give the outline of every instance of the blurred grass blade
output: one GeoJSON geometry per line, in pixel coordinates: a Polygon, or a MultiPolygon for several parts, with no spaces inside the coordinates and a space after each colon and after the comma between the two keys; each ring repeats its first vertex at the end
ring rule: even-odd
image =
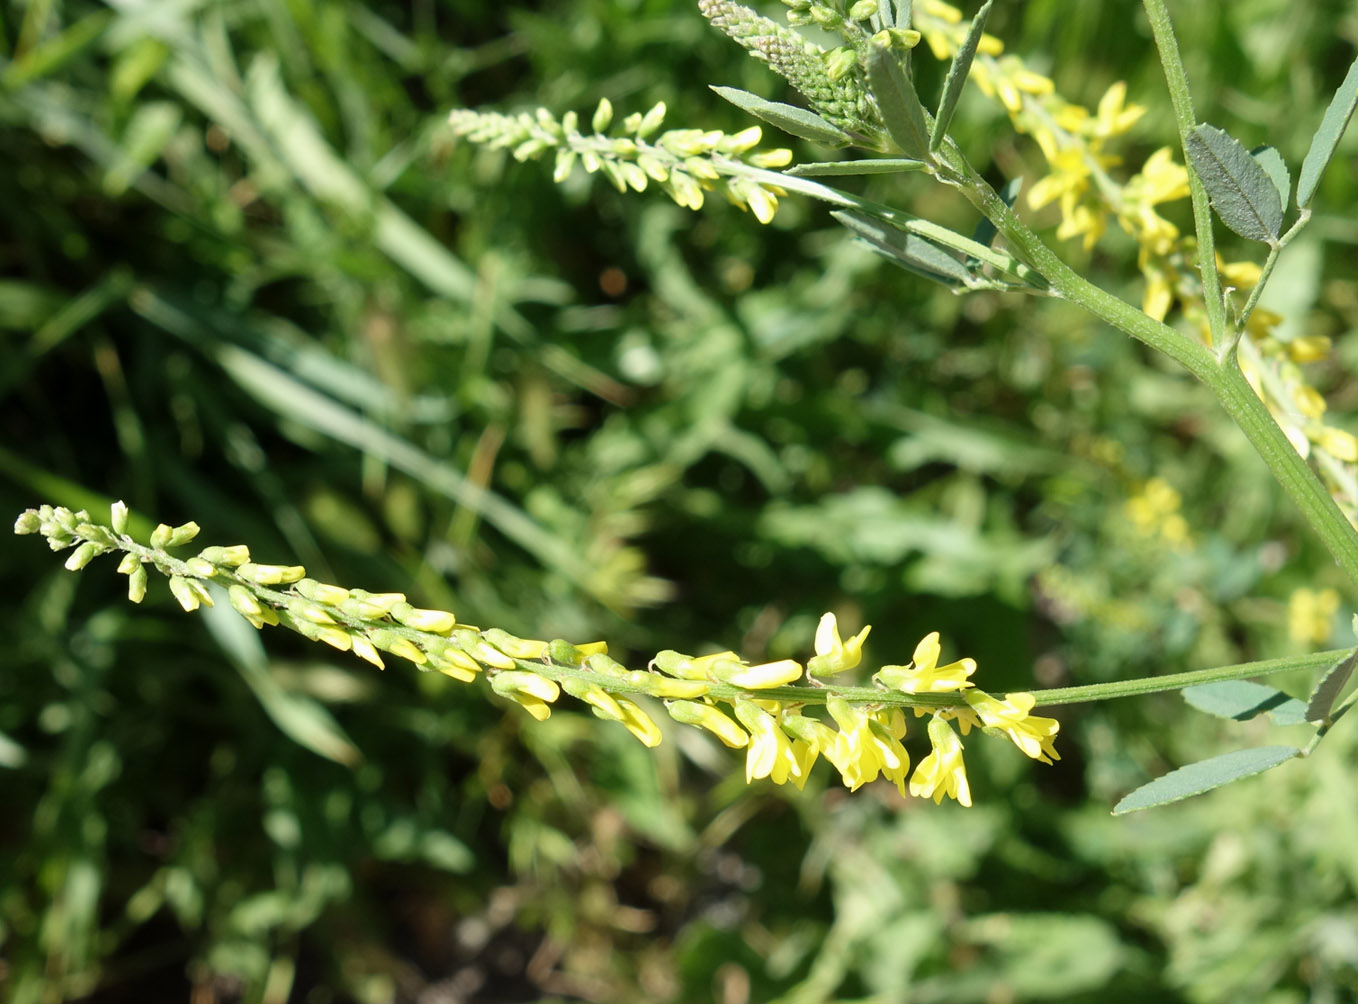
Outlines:
{"type": "Polygon", "coordinates": [[[1186,138],[1186,151],[1211,199],[1212,204],[1222,222],[1241,237],[1276,244],[1283,217],[1282,205],[1275,186],[1269,175],[1238,140],[1216,127],[1203,123],[1195,127],[1186,138]]]}
{"type": "Polygon", "coordinates": [[[1166,804],[1201,794],[1234,781],[1266,771],[1297,756],[1301,750],[1286,746],[1270,746],[1236,751],[1194,763],[1171,772],[1131,792],[1112,809],[1114,816],[1166,804]]]}
{"type": "Polygon", "coordinates": [[[813,112],[788,104],[766,100],[749,92],[732,87],[712,86],[712,90],[730,103],[793,136],[832,147],[847,146],[851,141],[851,137],[813,112]]]}
{"type": "Polygon", "coordinates": [[[0,74],[0,90],[12,91],[55,72],[99,39],[114,17],[111,11],[99,10],[88,15],[48,40],[28,51],[8,65],[0,74]]]}
{"type": "Polygon", "coordinates": [[[151,293],[145,291],[132,299],[135,310],[148,320],[196,345],[219,364],[239,385],[276,414],[375,457],[417,479],[433,491],[477,512],[485,521],[533,555],[541,563],[566,575],[571,581],[583,582],[588,571],[578,554],[501,496],[472,482],[451,464],[432,456],[250,352],[211,337],[194,318],[151,293]]]}
{"type": "Polygon", "coordinates": [[[930,138],[929,150],[937,152],[946,137],[947,130],[968,77],[970,69],[994,1],[987,0],[972,20],[968,33],[952,62],[944,86],[930,138]]]}
{"type": "Polygon", "coordinates": [[[361,753],[327,709],[313,698],[284,690],[268,671],[268,658],[258,632],[232,608],[225,589],[210,583],[215,605],[199,609],[209,631],[255,695],[268,716],[289,738],[320,756],[346,766],[354,766],[362,760],[361,753]]]}
{"type": "Polygon", "coordinates": [[[1332,99],[1313,138],[1303,162],[1298,182],[1297,204],[1301,209],[1309,206],[1318,184],[1336,149],[1358,104],[1358,57],[1350,66],[1345,78],[1332,99]]]}

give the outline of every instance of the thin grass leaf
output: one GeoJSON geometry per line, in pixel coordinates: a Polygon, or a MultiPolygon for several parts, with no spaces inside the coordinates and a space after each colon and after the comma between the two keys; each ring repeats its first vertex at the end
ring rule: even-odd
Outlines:
{"type": "Polygon", "coordinates": [[[929,151],[929,127],[926,113],[913,86],[893,51],[874,44],[868,56],[869,83],[883,120],[891,137],[905,154],[914,159],[933,161],[929,151]]]}
{"type": "Polygon", "coordinates": [[[1309,698],[1306,706],[1305,717],[1308,722],[1325,722],[1331,719],[1331,711],[1335,701],[1351,677],[1358,662],[1358,648],[1355,651],[1326,671],[1318,681],[1309,698]]]}
{"type": "Polygon", "coordinates": [[[1185,146],[1194,168],[1201,179],[1221,220],[1233,231],[1242,237],[1272,244],[1276,243],[1284,214],[1277,189],[1265,170],[1236,139],[1216,127],[1203,123],[1188,134],[1185,146]]]}
{"type": "Polygon", "coordinates": [[[55,72],[98,40],[108,27],[114,15],[110,11],[98,10],[76,22],[54,37],[33,48],[8,65],[0,75],[0,90],[12,91],[55,72]]]}
{"type": "Polygon", "coordinates": [[[1297,756],[1301,750],[1286,746],[1269,746],[1235,751],[1188,765],[1171,772],[1136,789],[1119,801],[1112,811],[1115,816],[1170,803],[1200,794],[1240,779],[1261,773],[1297,756]]]}
{"type": "Polygon", "coordinates": [[[746,91],[732,87],[712,86],[712,90],[732,104],[791,135],[814,142],[833,147],[847,146],[852,141],[850,136],[813,112],[788,104],[766,100],[746,91]]]}
{"type": "Polygon", "coordinates": [[[929,144],[930,151],[938,151],[946,137],[947,130],[968,77],[969,71],[991,10],[994,0],[987,0],[972,21],[966,37],[954,58],[945,81],[929,144]]]}
{"type": "Polygon", "coordinates": [[[799,164],[787,169],[785,173],[798,177],[852,176],[915,172],[927,169],[928,165],[921,161],[901,158],[881,158],[865,160],[799,164]]]}
{"type": "Polygon", "coordinates": [[[268,716],[289,738],[320,756],[346,766],[353,766],[362,761],[361,753],[327,709],[312,697],[285,690],[268,670],[269,661],[258,632],[232,608],[225,590],[215,584],[208,584],[214,599],[214,606],[201,608],[208,630],[254,694],[268,716]]]}
{"type": "Polygon", "coordinates": [[[1358,59],[1355,59],[1327,109],[1304,159],[1298,182],[1297,203],[1301,209],[1309,206],[1318,184],[1336,149],[1358,104],[1358,59]]]}

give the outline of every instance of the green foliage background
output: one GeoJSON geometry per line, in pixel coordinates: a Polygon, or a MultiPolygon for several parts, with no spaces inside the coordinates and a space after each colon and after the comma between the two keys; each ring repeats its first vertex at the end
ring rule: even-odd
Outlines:
{"type": "MultiPolygon", "coordinates": [[[[249,543],[255,554],[533,637],[604,638],[634,666],[660,648],[734,647],[752,659],[804,655],[820,612],[874,625],[869,660],[900,663],[930,629],[979,662],[986,690],[1082,683],[1289,653],[1285,601],[1295,587],[1343,585],[1236,434],[1187,378],[1063,304],[984,295],[955,299],[855,248],[819,208],[790,198],[770,228],[723,204],[692,215],[656,192],[634,197],[452,141],[443,121],[452,106],[589,111],[605,95],[624,113],[667,101],[670,124],[737,129],[749,124],[705,88],[719,82],[789,101],[780,84],[682,2],[563,0],[534,7],[449,0],[396,4],[303,0],[114,4],[28,0],[0,11],[0,511],[47,501],[95,510],[118,497],[153,519],[200,522],[205,543],[249,543]],[[1194,547],[1170,551],[1130,531],[1120,501],[1153,474],[1182,492],[1194,547]],[[1037,576],[1059,563],[1061,591],[1037,576]]],[[[1348,1001],[1358,994],[1358,848],[1352,729],[1340,726],[1314,757],[1195,801],[1116,821],[1106,811],[1126,789],[1191,758],[1273,739],[1264,721],[1229,728],[1164,697],[1067,710],[1055,768],[983,742],[968,750],[976,808],[905,802],[873,786],[850,797],[820,772],[803,793],[744,784],[739,757],[684,730],[649,752],[618,728],[565,708],[541,725],[476,688],[393,664],[385,674],[277,631],[258,637],[226,608],[185,617],[161,586],[134,608],[109,564],[73,576],[28,537],[0,549],[0,992],[11,1001],[486,1001],[1348,1001]]],[[[1256,0],[1175,10],[1202,116],[1297,163],[1358,38],[1358,19],[1342,4],[1256,0]]],[[[1034,0],[996,8],[989,30],[1088,106],[1117,78],[1150,109],[1124,152],[1132,169],[1174,132],[1140,5],[1034,0]]],[[[1307,332],[1336,337],[1338,364],[1316,375],[1339,415],[1354,411],[1358,357],[1351,137],[1321,188],[1322,221],[1282,263],[1274,303],[1307,332]]],[[[994,178],[1041,174],[1040,154],[972,91],[956,129],[994,178]]],[[[873,194],[967,231],[968,209],[909,177],[871,180],[873,194]]],[[[1081,267],[1137,301],[1132,243],[1113,236],[1081,267]]],[[[921,90],[931,95],[943,74],[924,57],[921,90]]],[[[1331,643],[1352,643],[1343,612],[1331,643]]]]}

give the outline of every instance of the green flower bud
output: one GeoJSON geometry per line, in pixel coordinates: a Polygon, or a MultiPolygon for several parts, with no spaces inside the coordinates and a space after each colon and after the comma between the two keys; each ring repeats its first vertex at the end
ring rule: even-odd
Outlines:
{"type": "Polygon", "coordinates": [[[635,133],[639,138],[647,137],[657,130],[663,122],[667,109],[664,102],[659,102],[648,111],[642,119],[635,133]]]}
{"type": "Polygon", "coordinates": [[[856,0],[849,9],[849,16],[852,20],[859,21],[867,20],[878,12],[878,4],[877,0],[856,0]]]}
{"type": "Polygon", "coordinates": [[[185,563],[188,570],[192,574],[201,578],[211,578],[217,574],[217,570],[216,566],[200,557],[196,556],[188,559],[185,563]]]}
{"type": "Polygon", "coordinates": [[[148,576],[144,565],[138,562],[135,568],[129,573],[128,592],[128,599],[134,603],[139,603],[143,600],[147,588],[148,576]]]}
{"type": "Polygon", "coordinates": [[[129,517],[129,509],[123,501],[119,500],[112,503],[110,524],[115,533],[121,535],[126,534],[129,517]]]}
{"type": "Polygon", "coordinates": [[[65,566],[68,570],[77,571],[87,566],[93,558],[101,553],[99,547],[93,543],[87,542],[77,547],[65,562],[65,566]]]}
{"type": "Polygon", "coordinates": [[[597,133],[603,133],[608,129],[613,117],[613,109],[609,99],[605,97],[600,100],[592,119],[592,128],[597,133]]]}
{"type": "Polygon", "coordinates": [[[216,565],[236,567],[246,564],[250,559],[250,552],[246,545],[240,544],[226,547],[212,546],[203,549],[197,556],[216,565]]]}
{"type": "MultiPolygon", "coordinates": [[[[852,48],[840,47],[825,54],[826,66],[826,73],[830,80],[838,81],[857,66],[857,54],[852,48]]],[[[874,0],[867,0],[867,2],[874,2],[874,0]]]]}
{"type": "Polygon", "coordinates": [[[167,543],[162,546],[175,547],[180,546],[193,540],[201,530],[196,522],[190,521],[175,527],[171,531],[167,543]]]}
{"type": "Polygon", "coordinates": [[[130,575],[137,568],[141,566],[140,558],[135,553],[125,553],[121,559],[117,569],[119,574],[130,575]]]}
{"type": "Polygon", "coordinates": [[[150,538],[150,546],[157,549],[162,549],[168,546],[173,530],[168,524],[160,523],[155,528],[150,538]]]}
{"type": "Polygon", "coordinates": [[[264,608],[253,593],[240,584],[233,584],[228,587],[228,597],[234,609],[248,618],[257,618],[262,615],[264,608]]]}
{"type": "Polygon", "coordinates": [[[297,582],[305,576],[305,568],[301,566],[284,566],[260,564],[248,562],[238,567],[237,574],[242,578],[263,585],[271,585],[297,582]]]}
{"type": "Polygon", "coordinates": [[[603,675],[622,678],[627,675],[626,667],[602,652],[587,656],[584,660],[584,666],[593,672],[603,675]]]}
{"type": "MultiPolygon", "coordinates": [[[[180,576],[172,576],[169,583],[172,594],[186,612],[192,612],[198,609],[203,600],[203,596],[192,587],[196,584],[180,576]]],[[[209,607],[212,601],[208,598],[209,607]]]]}
{"type": "Polygon", "coordinates": [[[42,519],[36,510],[28,509],[18,517],[14,525],[14,533],[22,535],[33,534],[39,532],[42,526],[42,519]]]}

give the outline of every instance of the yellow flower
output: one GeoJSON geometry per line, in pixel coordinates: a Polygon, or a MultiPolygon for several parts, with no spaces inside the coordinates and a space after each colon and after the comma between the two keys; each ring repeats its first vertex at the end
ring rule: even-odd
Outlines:
{"type": "Polygon", "coordinates": [[[1334,617],[1339,607],[1340,597],[1336,590],[1329,588],[1318,590],[1299,588],[1290,595],[1288,606],[1288,626],[1291,639],[1300,644],[1324,644],[1332,634],[1334,617]]]}
{"type": "Polygon", "coordinates": [[[1057,720],[1028,714],[1035,704],[1035,699],[1031,693],[1008,693],[1003,701],[983,692],[973,691],[965,694],[965,699],[984,727],[997,729],[1006,733],[1019,749],[1027,756],[1048,763],[1060,758],[1053,745],[1059,726],[1057,720]]]}
{"type": "Polygon", "coordinates": [[[1325,336],[1313,335],[1307,335],[1294,338],[1285,344],[1289,356],[1294,362],[1303,363],[1319,361],[1328,357],[1332,346],[1331,339],[1325,336]]]}
{"type": "Polygon", "coordinates": [[[860,663],[863,644],[871,629],[870,625],[864,627],[861,631],[846,642],[842,641],[834,613],[827,612],[820,620],[815,638],[815,656],[808,661],[808,672],[813,676],[830,676],[855,667],[860,663]]]}
{"type": "Polygon", "coordinates": [[[910,781],[910,794],[920,797],[932,797],[937,805],[945,795],[955,799],[964,806],[972,805],[962,754],[963,747],[960,740],[944,718],[935,715],[927,726],[933,750],[917,767],[910,781]]]}
{"type": "Polygon", "coordinates": [[[904,798],[909,765],[908,755],[900,741],[904,734],[904,716],[887,716],[880,712],[872,712],[837,697],[829,697],[826,703],[827,710],[841,729],[832,746],[825,754],[839,770],[846,786],[853,790],[875,779],[880,774],[893,781],[904,798]]]}
{"type": "Polygon", "coordinates": [[[681,700],[667,703],[667,710],[671,717],[679,722],[703,728],[710,732],[729,748],[743,748],[748,745],[749,737],[747,733],[715,706],[691,701],[681,700]]]}
{"type": "Polygon", "coordinates": [[[1331,427],[1322,427],[1311,437],[1318,447],[1340,460],[1350,463],[1358,462],[1358,439],[1347,431],[1331,427]]]}
{"type": "Polygon", "coordinates": [[[736,659],[715,660],[711,665],[710,671],[711,679],[746,689],[764,689],[789,685],[801,678],[803,671],[801,664],[791,659],[756,665],[748,665],[736,659]]]}
{"type": "Polygon", "coordinates": [[[1090,134],[1097,139],[1101,140],[1126,133],[1146,112],[1146,107],[1134,104],[1128,106],[1125,101],[1127,88],[1125,82],[1119,81],[1109,87],[1099,102],[1096,116],[1089,130],[1090,134]]]}
{"type": "Polygon", "coordinates": [[[495,674],[491,679],[492,688],[495,692],[520,704],[538,721],[546,720],[550,715],[550,704],[560,696],[560,688],[553,680],[525,671],[504,671],[495,674]]]}
{"type": "Polygon", "coordinates": [[[973,674],[977,667],[975,661],[969,658],[958,660],[940,667],[937,662],[941,651],[938,632],[932,632],[919,642],[914,653],[912,665],[908,667],[896,665],[885,666],[873,677],[889,688],[912,694],[942,693],[959,691],[974,686],[967,678],[973,674]]]}
{"type": "Polygon", "coordinates": [[[750,701],[739,699],[733,704],[737,719],[748,729],[751,737],[747,750],[746,773],[747,783],[766,776],[779,785],[790,781],[799,789],[803,787],[817,753],[814,747],[802,740],[791,742],[774,716],[750,701]]]}

